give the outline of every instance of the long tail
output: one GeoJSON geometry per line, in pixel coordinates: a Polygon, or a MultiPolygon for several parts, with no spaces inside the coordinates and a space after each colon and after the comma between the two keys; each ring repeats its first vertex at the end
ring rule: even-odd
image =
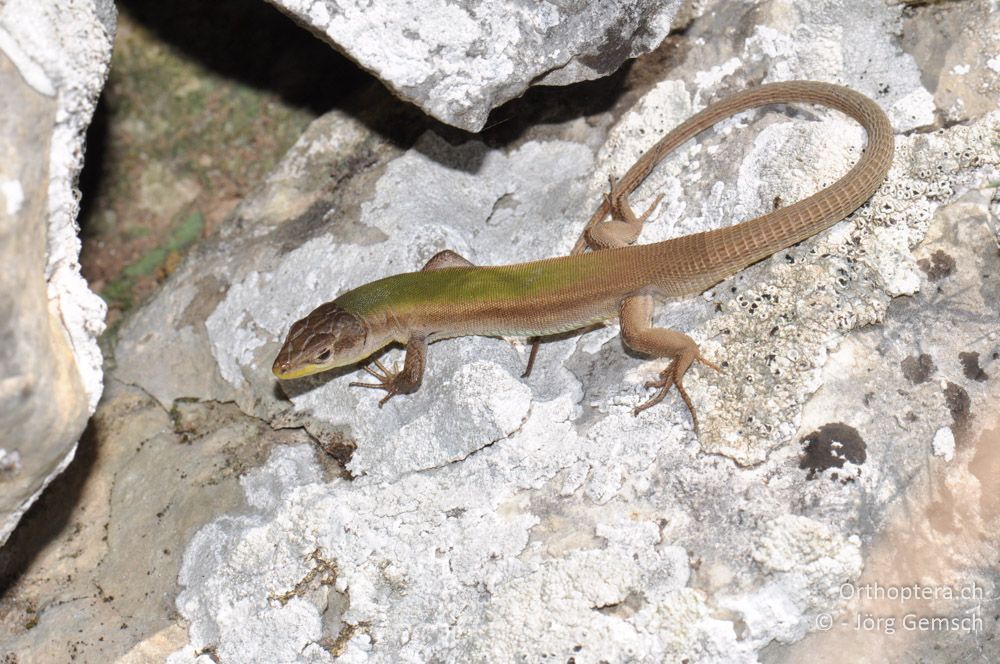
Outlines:
{"type": "MultiPolygon", "coordinates": [[[[838,85],[806,81],[792,81],[768,84],[733,95],[709,106],[684,122],[666,135],[643,155],[616,186],[632,191],[666,154],[698,133],[720,121],[742,111],[769,104],[784,103],[811,103],[829,107],[849,115],[863,126],[867,135],[867,144],[861,159],[846,175],[828,187],[807,198],[772,212],[736,225],[670,240],[670,260],[656,268],[657,281],[676,284],[687,276],[689,291],[702,290],[755,262],[817,233],[844,218],[872,196],[884,180],[892,162],[894,143],[892,128],[886,115],[874,101],[859,93],[838,85]],[[689,280],[692,274],[700,275],[697,284],[689,280]]],[[[645,247],[655,251],[656,244],[645,247]]]]}

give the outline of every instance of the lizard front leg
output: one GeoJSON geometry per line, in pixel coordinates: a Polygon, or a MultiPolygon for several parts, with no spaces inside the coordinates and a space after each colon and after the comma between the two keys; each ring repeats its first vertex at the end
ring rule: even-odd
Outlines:
{"type": "Polygon", "coordinates": [[[431,271],[455,267],[472,267],[475,265],[456,252],[446,249],[435,254],[423,267],[420,271],[431,271]]]}
{"type": "Polygon", "coordinates": [[[390,370],[377,359],[373,361],[378,369],[374,369],[367,365],[362,368],[379,382],[373,383],[351,382],[349,385],[353,386],[385,390],[387,394],[379,401],[379,406],[383,405],[390,399],[398,394],[407,394],[415,392],[421,384],[426,362],[427,348],[426,338],[420,337],[411,337],[406,344],[404,364],[401,371],[390,370]]]}
{"type": "MultiPolygon", "coordinates": [[[[637,217],[626,200],[630,190],[624,187],[616,187],[613,177],[609,177],[609,193],[605,195],[602,204],[585,226],[580,238],[572,249],[570,255],[582,254],[588,247],[593,251],[630,245],[637,239],[641,232],[644,223],[659,203],[663,196],[659,194],[646,211],[637,217]],[[610,213],[611,221],[604,221],[610,213]]],[[[525,378],[530,375],[539,349],[541,337],[532,337],[531,348],[526,368],[521,377],[525,378]]]]}
{"type": "MultiPolygon", "coordinates": [[[[421,384],[426,361],[427,349],[426,338],[412,336],[406,344],[403,370],[399,371],[389,369],[377,359],[372,362],[376,368],[366,365],[361,367],[378,381],[374,383],[350,382],[351,386],[386,390],[387,394],[380,400],[379,405],[383,405],[396,394],[407,394],[415,392],[421,384]]],[[[452,250],[444,250],[432,256],[420,271],[431,271],[455,267],[472,267],[472,263],[452,250]]]]}
{"type": "Polygon", "coordinates": [[[683,377],[694,361],[698,361],[718,371],[719,367],[702,356],[696,342],[685,334],[670,329],[653,327],[651,323],[653,307],[652,297],[647,295],[627,297],[622,304],[620,312],[621,331],[623,340],[627,346],[638,352],[656,357],[671,357],[671,362],[660,374],[659,379],[645,383],[647,388],[657,388],[656,394],[633,409],[634,416],[662,401],[671,387],[675,387],[691,414],[694,431],[698,432],[698,422],[695,409],[683,385],[683,377]]]}

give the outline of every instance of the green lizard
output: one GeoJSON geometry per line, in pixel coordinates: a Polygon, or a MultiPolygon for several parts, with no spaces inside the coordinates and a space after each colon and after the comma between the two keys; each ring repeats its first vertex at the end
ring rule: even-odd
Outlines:
{"type": "Polygon", "coordinates": [[[768,84],[736,94],[703,109],[662,138],[641,157],[616,184],[587,225],[572,255],[512,265],[476,266],[450,250],[435,255],[420,271],[394,275],[358,287],[323,305],[292,325],[272,368],[279,379],[290,379],[361,362],[392,342],[406,345],[402,371],[391,371],[374,359],[375,368],[363,367],[378,382],[350,384],[386,390],[380,405],[397,394],[413,393],[421,384],[429,343],[445,338],[468,335],[540,337],[573,330],[618,316],[624,343],[638,353],[672,359],[657,379],[646,384],[657,392],[633,410],[636,414],[661,401],[673,386],[681,396],[697,429],[696,414],[682,380],[694,361],[719,369],[700,354],[697,344],[682,332],[651,326],[654,295],[677,297],[701,292],[752,264],[825,229],[854,211],[879,188],[891,164],[894,145],[892,127],[880,107],[867,97],[840,86],[816,82],[798,81],[768,84]],[[645,245],[633,245],[655,204],[637,217],[626,198],[668,152],[718,121],[742,111],[767,104],[792,102],[820,104],[846,113],[866,129],[867,146],[860,160],[842,179],[806,199],[737,225],[645,245]]]}

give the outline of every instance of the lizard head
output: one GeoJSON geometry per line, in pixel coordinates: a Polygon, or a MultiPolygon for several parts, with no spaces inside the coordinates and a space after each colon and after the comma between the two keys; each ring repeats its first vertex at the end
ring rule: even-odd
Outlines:
{"type": "Polygon", "coordinates": [[[334,302],[329,302],[318,307],[307,316],[292,325],[282,347],[274,361],[272,368],[274,375],[280,379],[292,379],[355,363],[367,357],[374,349],[367,349],[368,329],[359,317],[343,309],[334,302]]]}

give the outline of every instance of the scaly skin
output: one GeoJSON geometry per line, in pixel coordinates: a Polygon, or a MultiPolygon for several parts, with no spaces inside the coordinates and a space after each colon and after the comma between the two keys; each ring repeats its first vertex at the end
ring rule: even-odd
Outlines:
{"type": "Polygon", "coordinates": [[[588,223],[573,255],[511,265],[476,267],[450,251],[435,256],[421,271],[395,275],[354,288],[295,323],[273,365],[277,378],[289,379],[359,362],[391,343],[407,344],[403,371],[391,372],[376,361],[377,370],[364,367],[378,382],[352,384],[387,390],[383,403],[396,394],[415,391],[420,385],[428,343],[447,337],[471,335],[540,337],[576,329],[619,315],[626,344],[639,352],[673,359],[657,380],[647,384],[659,391],[635,410],[636,414],[660,401],[671,387],[676,387],[697,424],[693,407],[682,385],[683,375],[695,360],[716,368],[701,356],[693,340],[677,331],[651,327],[652,295],[682,296],[698,293],[769,255],[822,231],[851,213],[872,195],[884,180],[892,161],[893,133],[887,117],[873,101],[851,90],[831,84],[800,81],[769,84],[728,97],[694,115],[656,143],[626,173],[588,223]],[[816,103],[846,113],[866,128],[867,146],[862,158],[842,179],[804,200],[737,225],[647,245],[631,246],[651,209],[638,218],[628,205],[628,196],[666,154],[701,131],[738,112],[768,103],[816,103]],[[588,244],[595,252],[582,253],[588,244]]]}

